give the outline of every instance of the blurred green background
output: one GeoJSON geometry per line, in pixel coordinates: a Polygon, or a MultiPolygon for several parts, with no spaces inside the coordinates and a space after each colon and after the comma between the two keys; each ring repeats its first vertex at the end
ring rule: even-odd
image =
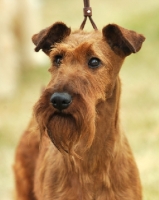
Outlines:
{"type": "MultiPolygon", "coordinates": [[[[12,168],[14,160],[15,149],[20,137],[26,126],[30,118],[33,106],[40,94],[41,88],[48,83],[50,76],[48,70],[50,63],[46,56],[41,52],[37,54],[33,51],[33,46],[30,39],[33,34],[57,21],[63,21],[74,30],[78,29],[83,19],[83,0],[31,0],[33,1],[26,0],[22,1],[18,0],[13,1],[5,0],[0,0],[0,21],[1,31],[0,42],[5,46],[1,45],[0,54],[0,200],[12,200],[14,196],[14,178],[12,168]],[[14,16],[14,18],[9,19],[9,16],[14,16]]],[[[122,128],[125,132],[128,138],[132,148],[140,171],[143,189],[144,200],[159,200],[159,55],[159,0],[147,0],[143,1],[133,0],[89,0],[93,9],[93,18],[99,29],[109,23],[116,23],[128,29],[131,29],[143,34],[147,38],[140,52],[127,58],[121,70],[120,75],[122,82],[121,111],[120,109],[122,128]]],[[[92,30],[88,22],[84,30],[92,30]]]]}

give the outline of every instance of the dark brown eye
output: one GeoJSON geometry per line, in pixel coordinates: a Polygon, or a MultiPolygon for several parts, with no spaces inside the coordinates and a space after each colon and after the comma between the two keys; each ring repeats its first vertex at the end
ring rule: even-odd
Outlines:
{"type": "Polygon", "coordinates": [[[93,69],[98,68],[101,64],[101,63],[100,59],[94,57],[90,59],[88,63],[88,66],[93,69]]]}
{"type": "Polygon", "coordinates": [[[56,55],[53,62],[55,66],[60,66],[62,61],[63,57],[62,55],[56,55]]]}

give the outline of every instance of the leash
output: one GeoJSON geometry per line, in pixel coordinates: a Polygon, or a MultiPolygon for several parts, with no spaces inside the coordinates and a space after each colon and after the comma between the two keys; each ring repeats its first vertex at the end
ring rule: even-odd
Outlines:
{"type": "Polygon", "coordinates": [[[83,30],[87,20],[87,16],[88,17],[92,25],[95,30],[98,30],[96,25],[93,20],[91,16],[92,16],[92,7],[91,9],[89,0],[83,0],[84,2],[84,6],[83,11],[84,15],[84,19],[80,27],[81,30],[83,30]]]}

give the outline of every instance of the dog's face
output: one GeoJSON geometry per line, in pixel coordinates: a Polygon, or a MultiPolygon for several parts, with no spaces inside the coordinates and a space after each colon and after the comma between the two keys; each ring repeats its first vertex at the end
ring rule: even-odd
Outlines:
{"type": "Polygon", "coordinates": [[[35,107],[35,114],[40,127],[42,131],[46,131],[53,143],[60,151],[64,151],[73,154],[77,150],[79,145],[85,150],[90,147],[94,138],[96,126],[96,119],[98,116],[97,104],[104,102],[111,98],[119,71],[123,62],[124,58],[132,53],[138,52],[144,40],[143,36],[132,31],[129,31],[114,24],[104,27],[102,32],[96,31],[87,33],[82,31],[78,31],[71,33],[71,30],[64,23],[57,23],[33,36],[33,41],[36,46],[35,50],[38,51],[41,49],[50,57],[51,62],[51,66],[49,70],[51,74],[51,80],[37,103],[35,107]]]}

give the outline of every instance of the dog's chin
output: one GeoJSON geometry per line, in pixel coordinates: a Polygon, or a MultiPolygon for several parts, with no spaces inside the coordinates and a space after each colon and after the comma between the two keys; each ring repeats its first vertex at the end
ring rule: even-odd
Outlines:
{"type": "Polygon", "coordinates": [[[60,112],[56,113],[54,113],[50,118],[47,125],[47,132],[50,138],[53,143],[60,151],[71,152],[73,145],[75,145],[79,139],[80,135],[79,133],[80,133],[76,124],[77,124],[75,119],[72,114],[67,114],[60,112]]]}

